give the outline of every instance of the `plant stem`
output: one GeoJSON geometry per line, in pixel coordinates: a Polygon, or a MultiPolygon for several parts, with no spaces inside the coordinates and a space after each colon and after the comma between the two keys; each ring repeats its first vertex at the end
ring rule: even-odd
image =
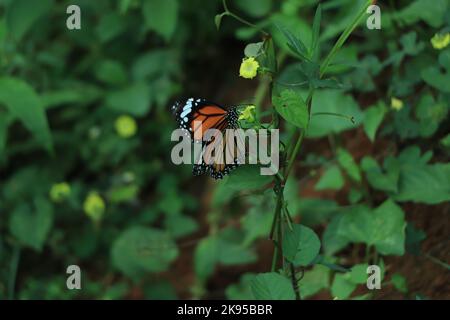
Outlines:
{"type": "Polygon", "coordinates": [[[330,63],[353,31],[357,26],[362,18],[366,13],[367,8],[372,4],[372,0],[366,0],[365,4],[362,8],[351,24],[345,29],[329,53],[324,60],[320,68],[320,79],[324,75],[330,63]]]}
{"type": "Polygon", "coordinates": [[[227,5],[226,0],[222,0],[223,6],[225,11],[224,14],[227,15],[228,15],[234,18],[238,21],[244,24],[254,28],[258,30],[260,32],[265,36],[268,36],[269,34],[263,30],[259,28],[254,24],[240,17],[233,13],[229,10],[227,5]]]}
{"type": "Polygon", "coordinates": [[[14,299],[15,285],[17,273],[18,268],[20,259],[21,248],[19,244],[15,244],[13,248],[12,259],[11,257],[10,268],[10,273],[8,285],[8,297],[9,301],[14,299]]]}
{"type": "Polygon", "coordinates": [[[299,151],[300,148],[303,141],[305,130],[300,129],[300,134],[297,140],[294,148],[290,157],[288,161],[288,164],[286,170],[284,174],[284,182],[285,184],[291,171],[293,167],[295,159],[296,156],[299,151]]]}
{"type": "Polygon", "coordinates": [[[296,278],[294,265],[291,263],[290,262],[290,266],[291,280],[292,284],[295,294],[296,300],[301,300],[300,292],[298,282],[296,278]]]}

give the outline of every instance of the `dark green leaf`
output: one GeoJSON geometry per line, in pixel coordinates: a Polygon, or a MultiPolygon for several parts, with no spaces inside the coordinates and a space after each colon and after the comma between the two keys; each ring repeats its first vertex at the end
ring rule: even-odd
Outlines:
{"type": "Polygon", "coordinates": [[[319,239],[315,232],[311,229],[307,227],[298,224],[294,224],[292,231],[288,230],[285,232],[282,244],[283,248],[283,254],[285,258],[297,266],[306,266],[310,264],[316,257],[319,253],[321,244],[319,239]]]}

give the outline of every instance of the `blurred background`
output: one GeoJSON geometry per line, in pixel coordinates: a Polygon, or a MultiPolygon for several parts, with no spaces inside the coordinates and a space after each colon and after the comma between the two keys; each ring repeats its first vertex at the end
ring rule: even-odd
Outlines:
{"type": "MultiPolygon", "coordinates": [[[[262,41],[259,32],[225,16],[217,30],[214,17],[223,11],[222,1],[138,0],[59,1],[55,0],[0,0],[0,299],[176,299],[253,298],[248,284],[254,274],[270,270],[273,246],[268,237],[275,203],[272,188],[259,188],[271,180],[253,182],[251,173],[238,172],[221,182],[205,177],[193,177],[191,165],[174,166],[170,159],[170,135],[176,124],[170,110],[173,101],[190,97],[201,97],[226,105],[258,101],[260,110],[270,110],[270,100],[264,78],[250,80],[239,77],[239,69],[247,43],[262,41]],[[81,7],[81,30],[68,30],[66,9],[71,3],[81,7]],[[67,290],[67,266],[80,265],[82,290],[67,290]]],[[[354,116],[356,124],[338,117],[315,117],[286,189],[289,208],[296,220],[315,229],[322,240],[322,252],[331,262],[348,267],[365,262],[366,254],[382,256],[385,273],[382,290],[368,293],[363,284],[334,276],[336,271],[322,266],[307,269],[300,285],[303,298],[450,299],[449,248],[450,144],[448,112],[450,92],[450,1],[381,1],[382,30],[367,30],[364,20],[335,59],[330,74],[344,84],[343,90],[325,89],[314,99],[313,109],[354,116]],[[385,253],[368,250],[363,241],[346,241],[336,229],[337,222],[354,204],[367,203],[376,208],[388,197],[393,199],[404,213],[398,236],[399,250],[385,253]]],[[[319,0],[228,0],[230,10],[270,32],[275,43],[282,82],[295,83],[296,60],[274,23],[281,23],[300,36],[305,43],[310,42],[313,17],[319,0]]],[[[364,1],[324,0],[320,41],[322,54],[326,54],[364,1]]],[[[281,139],[285,142],[295,129],[283,124],[281,139]]]]}

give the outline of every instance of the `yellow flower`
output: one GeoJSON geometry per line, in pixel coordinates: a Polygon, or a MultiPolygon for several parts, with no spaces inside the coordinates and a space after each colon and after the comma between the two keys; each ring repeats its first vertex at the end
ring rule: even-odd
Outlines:
{"type": "Polygon", "coordinates": [[[249,122],[254,122],[255,118],[255,106],[253,105],[248,105],[240,115],[239,118],[239,120],[245,120],[249,122]]]}
{"type": "Polygon", "coordinates": [[[450,44],[450,33],[442,34],[437,34],[439,33],[435,34],[431,40],[432,47],[438,50],[444,49],[446,47],[450,44]]]}
{"type": "Polygon", "coordinates": [[[116,131],[120,137],[124,138],[128,138],[134,136],[136,133],[137,129],[137,125],[135,120],[131,116],[125,115],[121,115],[123,116],[118,117],[115,122],[115,127],[116,131]]]}
{"type": "Polygon", "coordinates": [[[105,205],[104,201],[98,193],[92,190],[86,198],[83,204],[83,208],[87,216],[89,216],[93,221],[97,222],[101,220],[105,210],[105,205]]]}
{"type": "Polygon", "coordinates": [[[50,197],[53,202],[61,202],[69,196],[71,192],[71,188],[69,184],[65,182],[61,182],[63,183],[58,183],[53,185],[50,190],[50,197]]]}
{"type": "Polygon", "coordinates": [[[250,57],[243,59],[243,60],[240,67],[239,74],[242,77],[247,79],[251,79],[253,78],[257,75],[257,71],[259,67],[259,63],[252,57],[250,57]]]}
{"type": "Polygon", "coordinates": [[[402,109],[404,104],[403,105],[403,101],[394,97],[392,97],[391,100],[391,106],[393,110],[394,108],[394,110],[398,111],[402,109]]]}

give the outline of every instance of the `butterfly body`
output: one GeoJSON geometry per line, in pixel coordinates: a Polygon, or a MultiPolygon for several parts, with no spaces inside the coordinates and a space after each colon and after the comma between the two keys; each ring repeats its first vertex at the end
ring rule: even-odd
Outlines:
{"type": "Polygon", "coordinates": [[[184,103],[176,102],[172,108],[174,114],[180,128],[186,132],[190,137],[193,142],[202,144],[202,151],[199,159],[197,159],[193,169],[193,175],[209,174],[213,179],[221,179],[241,163],[242,159],[232,150],[233,156],[227,155],[232,158],[231,163],[224,162],[226,154],[230,149],[230,144],[216,139],[221,139],[225,136],[227,129],[237,129],[239,113],[235,107],[225,108],[215,103],[202,99],[189,98],[184,103]],[[223,154],[218,156],[212,157],[208,156],[214,146],[214,142],[220,142],[222,145],[223,154]],[[209,129],[215,129],[213,134],[207,134],[213,131],[209,129]]]}

